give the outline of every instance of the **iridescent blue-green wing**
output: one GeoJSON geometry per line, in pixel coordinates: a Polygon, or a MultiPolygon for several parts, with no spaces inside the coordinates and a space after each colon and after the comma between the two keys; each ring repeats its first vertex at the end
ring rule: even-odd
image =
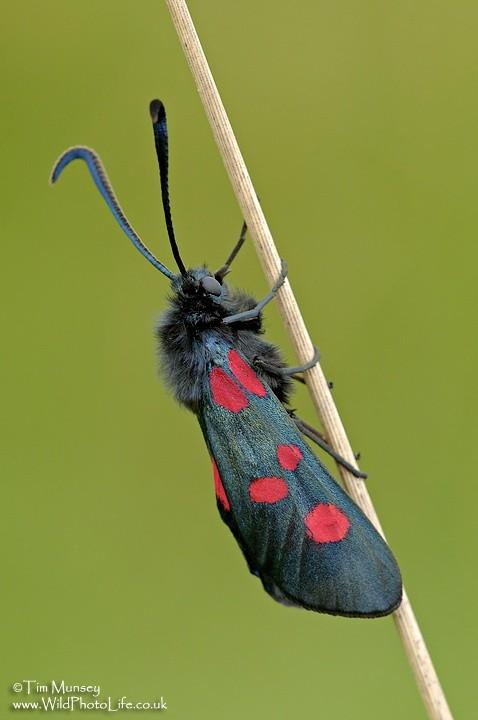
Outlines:
{"type": "Polygon", "coordinates": [[[221,515],[235,536],[253,573],[260,577],[267,592],[280,602],[330,614],[371,617],[389,614],[400,604],[402,590],[400,572],[390,549],[363,513],[335,481],[303,440],[284,408],[267,386],[263,384],[236,350],[216,342],[207,390],[199,414],[200,423],[213,460],[216,494],[221,515]]]}

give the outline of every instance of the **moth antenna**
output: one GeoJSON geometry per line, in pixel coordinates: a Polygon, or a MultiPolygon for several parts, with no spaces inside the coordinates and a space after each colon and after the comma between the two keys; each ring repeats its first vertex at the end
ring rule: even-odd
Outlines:
{"type": "Polygon", "coordinates": [[[143,243],[127,219],[117,199],[100,158],[92,149],[82,146],[76,146],[66,150],[58,159],[53,167],[50,179],[51,184],[56,182],[66,166],[76,159],[81,159],[86,163],[95,184],[113,215],[121,228],[134,245],[149,262],[168,278],[173,279],[174,275],[165,265],[161,263],[143,243]]]}
{"type": "Polygon", "coordinates": [[[181,274],[186,275],[186,268],[181,258],[175,237],[170,207],[168,172],[169,167],[168,150],[168,133],[165,108],[163,104],[160,100],[156,99],[150,102],[150,115],[152,120],[156,152],[159,166],[162,202],[168,234],[173,255],[181,274]]]}

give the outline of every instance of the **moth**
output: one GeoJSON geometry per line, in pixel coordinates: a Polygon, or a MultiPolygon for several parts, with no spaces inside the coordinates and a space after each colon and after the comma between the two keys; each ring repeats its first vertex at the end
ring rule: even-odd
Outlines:
{"type": "MultiPolygon", "coordinates": [[[[55,183],[67,165],[77,158],[85,162],[93,180],[118,224],[144,257],[170,281],[172,293],[157,328],[162,375],[178,402],[196,414],[211,458],[217,505],[222,519],[231,530],[244,555],[251,573],[259,578],[266,592],[279,603],[331,614],[354,617],[378,617],[393,612],[401,602],[402,586],[399,568],[386,542],[312,451],[303,434],[323,445],[319,435],[287,407],[293,379],[317,362],[318,354],[302,367],[287,368],[279,349],[262,337],[262,311],[274,297],[287,276],[285,263],[273,289],[259,302],[244,292],[231,289],[224,280],[246,236],[245,224],[233,250],[223,266],[214,273],[205,266],[187,269],[181,258],[174,232],[169,199],[168,168],[168,132],[164,104],[154,99],[150,109],[159,168],[163,208],[169,240],[178,271],[174,274],[145,246],[120,207],[98,154],[83,145],[70,148],[61,155],[52,170],[51,181],[55,183]]],[[[334,454],[337,459],[357,474],[356,470],[334,454]]]]}

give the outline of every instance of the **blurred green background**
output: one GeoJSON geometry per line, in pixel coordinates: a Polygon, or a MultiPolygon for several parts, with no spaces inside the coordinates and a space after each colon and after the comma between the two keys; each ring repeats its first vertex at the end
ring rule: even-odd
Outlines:
{"type": "MultiPolygon", "coordinates": [[[[161,213],[157,172],[147,107],[150,98],[160,96],[168,109],[171,139],[171,192],[178,239],[187,263],[221,265],[238,233],[241,217],[165,7],[162,2],[2,2],[2,170],[1,174],[3,391],[2,718],[8,715],[12,683],[24,679],[101,684],[101,695],[147,701],[163,694],[172,718],[419,718],[426,717],[392,620],[356,621],[291,610],[275,604],[252,578],[233,539],[216,511],[208,456],[195,417],[178,408],[158,381],[152,328],[168,293],[167,281],[136,253],[113,221],[81,164],[72,165],[53,189],[47,183],[52,163],[66,146],[85,143],[101,153],[117,193],[134,226],[162,260],[172,266],[161,213]]],[[[478,8],[475,2],[304,2],[191,2],[190,8],[281,254],[288,259],[291,279],[350,436],[370,476],[368,484],[390,542],[400,562],[411,599],[456,717],[476,717],[476,650],[477,356],[476,342],[478,197],[478,8]]],[[[267,287],[250,244],[237,260],[231,280],[261,296],[267,287]]],[[[268,334],[294,359],[275,307],[267,311],[268,334]]],[[[316,422],[305,390],[299,387],[293,403],[309,421],[316,422]]]]}

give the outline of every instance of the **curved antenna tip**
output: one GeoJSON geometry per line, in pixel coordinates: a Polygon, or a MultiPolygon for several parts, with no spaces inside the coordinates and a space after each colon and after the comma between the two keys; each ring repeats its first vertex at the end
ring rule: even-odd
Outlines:
{"type": "Polygon", "coordinates": [[[153,123],[157,123],[165,118],[165,109],[164,105],[161,100],[157,99],[153,99],[150,104],[149,109],[151,118],[153,123]]]}
{"type": "Polygon", "coordinates": [[[80,158],[85,160],[88,155],[96,156],[95,151],[85,146],[76,145],[78,146],[73,146],[65,150],[57,159],[51,171],[49,179],[49,184],[51,185],[55,184],[65,168],[73,160],[80,158]]]}

